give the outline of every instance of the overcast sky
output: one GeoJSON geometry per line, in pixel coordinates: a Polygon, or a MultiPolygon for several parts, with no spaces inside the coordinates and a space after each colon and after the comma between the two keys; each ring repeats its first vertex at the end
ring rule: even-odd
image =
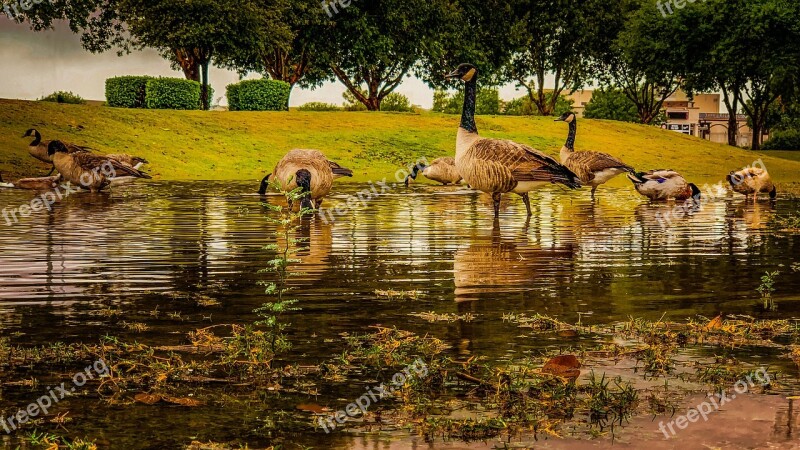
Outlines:
{"type": "MultiPolygon", "coordinates": [[[[98,54],[89,53],[81,48],[79,36],[72,34],[65,25],[61,24],[51,31],[33,32],[25,25],[16,24],[0,13],[0,98],[35,99],[59,90],[71,91],[89,100],[104,100],[104,83],[106,78],[122,75],[145,75],[183,77],[182,72],[171,70],[169,62],[163,59],[153,49],[118,57],[115,51],[98,54]]],[[[330,82],[313,91],[295,88],[292,93],[290,106],[298,106],[307,102],[316,101],[338,104],[343,102],[342,93],[346,90],[339,82],[330,82]]],[[[427,108],[432,106],[432,90],[419,80],[413,77],[406,79],[397,91],[409,97],[412,103],[427,108]]],[[[216,89],[215,98],[224,95],[225,86],[240,79],[235,72],[214,68],[210,72],[211,85],[216,89]]],[[[504,86],[500,92],[501,98],[508,100],[523,95],[512,86],[504,86]]],[[[256,73],[248,78],[261,78],[256,73]]]]}

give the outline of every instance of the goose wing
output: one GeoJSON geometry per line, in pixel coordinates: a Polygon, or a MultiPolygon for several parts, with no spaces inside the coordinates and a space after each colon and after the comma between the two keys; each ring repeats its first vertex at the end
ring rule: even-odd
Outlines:
{"type": "Polygon", "coordinates": [[[579,178],[573,172],[553,158],[530,147],[509,140],[489,139],[482,139],[473,145],[475,158],[483,159],[502,164],[510,170],[512,175],[517,182],[548,182],[562,184],[574,189],[581,187],[579,178]]]}
{"type": "Polygon", "coordinates": [[[627,176],[635,183],[644,183],[650,181],[654,181],[659,183],[663,183],[669,180],[678,178],[683,179],[683,177],[676,171],[669,169],[657,169],[646,172],[631,173],[627,176]]]}
{"type": "Polygon", "coordinates": [[[102,169],[109,166],[113,168],[116,173],[115,177],[130,176],[140,178],[151,179],[149,175],[117,160],[107,157],[100,156],[89,153],[82,152],[73,154],[71,156],[75,164],[81,169],[85,171],[102,171],[102,169]]]}
{"type": "Polygon", "coordinates": [[[605,170],[614,169],[618,169],[633,173],[634,169],[618,159],[606,153],[589,151],[581,151],[577,152],[573,152],[569,157],[566,164],[574,171],[580,175],[585,175],[581,179],[590,180],[594,179],[594,174],[605,170]]]}
{"type": "Polygon", "coordinates": [[[332,171],[334,176],[345,176],[352,177],[353,175],[352,170],[345,168],[341,166],[338,163],[328,160],[327,161],[332,171]]]}
{"type": "Polygon", "coordinates": [[[147,160],[143,158],[130,155],[126,154],[110,154],[105,156],[107,157],[105,158],[114,159],[127,165],[135,167],[138,164],[148,164],[147,160]]]}

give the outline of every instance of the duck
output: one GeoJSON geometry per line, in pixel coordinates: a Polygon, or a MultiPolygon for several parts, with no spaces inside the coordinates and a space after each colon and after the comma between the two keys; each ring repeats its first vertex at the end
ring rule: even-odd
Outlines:
{"type": "Polygon", "coordinates": [[[144,165],[149,163],[146,159],[139,157],[126,154],[110,154],[105,156],[107,158],[114,159],[135,169],[140,169],[144,165]]]}
{"type": "Polygon", "coordinates": [[[53,189],[57,187],[61,180],[61,175],[36,178],[25,178],[5,183],[0,173],[0,188],[20,189],[42,191],[53,189]]]}
{"type": "Polygon", "coordinates": [[[768,193],[770,198],[775,199],[777,195],[777,190],[767,170],[756,167],[750,167],[737,171],[731,171],[726,178],[733,191],[745,195],[746,200],[752,193],[754,202],[757,201],[757,197],[759,193],[768,193]]]}
{"type": "Polygon", "coordinates": [[[508,140],[484,138],[479,135],[474,117],[475,113],[478,72],[473,64],[462,64],[446,76],[450,79],[457,78],[465,83],[465,93],[461,120],[457,134],[455,163],[456,169],[466,183],[474,189],[491,194],[494,205],[494,217],[498,219],[502,193],[513,193],[521,196],[526,207],[528,218],[532,215],[528,193],[533,190],[551,184],[559,184],[575,190],[581,187],[580,179],[571,171],[553,158],[528,146],[508,140]]]}
{"type": "Polygon", "coordinates": [[[291,191],[300,186],[302,192],[307,194],[301,201],[301,208],[308,208],[319,209],[323,202],[323,198],[330,193],[334,179],[353,176],[352,170],[345,168],[334,162],[328,160],[320,150],[306,149],[295,149],[288,152],[277,164],[273,171],[262,179],[259,191],[259,195],[265,195],[271,181],[276,181],[283,191],[291,191]]]}
{"type": "Polygon", "coordinates": [[[417,175],[421,171],[423,176],[427,178],[445,185],[452,184],[459,184],[462,179],[455,166],[455,159],[451,157],[441,157],[433,160],[430,165],[419,163],[414,166],[411,173],[406,177],[404,182],[407,187],[411,179],[416,180],[417,175]]]}
{"type": "Polygon", "coordinates": [[[582,184],[591,186],[591,197],[594,201],[596,191],[599,186],[609,181],[613,178],[623,173],[635,173],[634,169],[620,160],[606,153],[590,151],[575,151],[574,147],[577,128],[577,116],[571,112],[566,112],[554,121],[562,121],[567,123],[569,127],[567,140],[560,150],[560,162],[579,176],[582,184]]]}
{"type": "MultiPolygon", "coordinates": [[[[52,158],[48,151],[48,146],[51,141],[43,141],[40,132],[37,130],[32,128],[27,130],[22,137],[33,137],[34,139],[29,145],[28,149],[31,156],[45,163],[52,165],[52,158]]],[[[87,153],[91,151],[91,148],[62,142],[70,153],[87,153]]],[[[54,169],[47,175],[51,175],[54,169]]]]}
{"type": "Polygon", "coordinates": [[[48,146],[48,153],[52,158],[54,166],[65,180],[73,184],[95,193],[110,185],[114,179],[128,177],[150,179],[149,175],[115,159],[83,152],[75,153],[70,153],[66,145],[62,141],[54,140],[48,146]]]}
{"type": "Polygon", "coordinates": [[[671,199],[683,201],[689,199],[693,199],[699,202],[701,192],[695,184],[687,182],[685,178],[676,171],[669,169],[660,169],[647,172],[628,173],[627,176],[632,181],[637,192],[653,201],[663,201],[671,199]]]}

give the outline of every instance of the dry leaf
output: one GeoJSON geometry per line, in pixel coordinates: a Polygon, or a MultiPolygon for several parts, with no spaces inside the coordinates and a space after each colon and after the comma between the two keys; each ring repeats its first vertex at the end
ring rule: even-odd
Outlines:
{"type": "Polygon", "coordinates": [[[713,319],[709,321],[705,328],[708,331],[713,330],[717,330],[722,329],[723,325],[723,322],[720,314],[713,319]]]}
{"type": "Polygon", "coordinates": [[[546,362],[541,372],[545,373],[571,379],[576,379],[580,374],[580,370],[581,364],[574,355],[561,355],[553,358],[546,362]]]}
{"type": "Polygon", "coordinates": [[[157,394],[138,393],[134,397],[134,401],[150,405],[160,402],[162,400],[162,396],[157,394]]]}
{"type": "Polygon", "coordinates": [[[195,407],[203,405],[203,402],[199,400],[187,397],[170,397],[164,396],[163,399],[168,402],[171,403],[183,406],[191,407],[195,407]]]}
{"type": "Polygon", "coordinates": [[[305,404],[300,404],[296,407],[298,410],[315,413],[316,414],[320,414],[326,411],[327,409],[317,404],[311,403],[303,403],[305,404]]]}

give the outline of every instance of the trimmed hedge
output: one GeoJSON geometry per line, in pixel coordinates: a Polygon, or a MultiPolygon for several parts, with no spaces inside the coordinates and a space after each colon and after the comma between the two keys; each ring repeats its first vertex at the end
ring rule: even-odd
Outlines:
{"type": "Polygon", "coordinates": [[[199,82],[189,80],[173,78],[155,78],[148,80],[146,86],[146,108],[152,109],[198,110],[201,106],[201,86],[199,82]]]}
{"type": "Polygon", "coordinates": [[[121,76],[107,79],[105,89],[107,105],[113,107],[136,108],[146,108],[146,87],[147,83],[153,77],[145,76],[121,76]]]}
{"type": "Polygon", "coordinates": [[[262,79],[260,80],[245,80],[227,87],[229,110],[234,111],[283,111],[288,110],[288,104],[291,87],[288,83],[282,81],[262,79]]]}

